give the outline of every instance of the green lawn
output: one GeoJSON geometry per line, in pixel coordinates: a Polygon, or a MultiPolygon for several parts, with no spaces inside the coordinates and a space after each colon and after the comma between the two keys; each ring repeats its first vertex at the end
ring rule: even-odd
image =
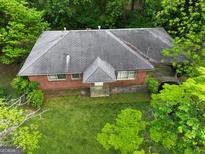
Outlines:
{"type": "MultiPolygon", "coordinates": [[[[105,151],[101,146],[96,140],[96,136],[97,134],[105,124],[107,122],[113,122],[117,115],[121,110],[129,107],[138,109],[142,111],[145,119],[151,119],[151,111],[149,105],[149,95],[145,93],[132,93],[128,94],[120,94],[114,95],[110,97],[98,98],[93,98],[78,96],[70,96],[53,98],[47,99],[45,104],[45,108],[50,110],[44,114],[41,119],[35,119],[35,122],[39,124],[40,130],[43,134],[42,138],[40,142],[40,147],[36,154],[107,154],[116,153],[113,151],[105,151]]],[[[148,148],[148,142],[144,147],[148,148]]]]}
{"type": "MultiPolygon", "coordinates": [[[[42,134],[42,138],[40,141],[40,147],[36,153],[37,154],[113,154],[117,152],[112,151],[108,151],[104,150],[101,146],[96,140],[96,136],[97,134],[105,124],[107,122],[113,122],[117,115],[121,110],[129,107],[141,110],[143,114],[144,119],[148,120],[151,119],[151,111],[149,103],[150,99],[149,94],[141,92],[136,93],[124,94],[119,94],[108,97],[100,98],[96,98],[82,97],[75,94],[79,94],[79,91],[68,91],[70,90],[56,93],[55,91],[46,93],[47,97],[45,101],[44,109],[48,109],[49,111],[43,114],[42,119],[37,118],[30,122],[37,123],[42,134]],[[77,96],[67,96],[73,94],[77,96]]],[[[7,93],[15,97],[16,93],[14,89],[11,88],[10,83],[11,81],[16,75],[19,70],[19,66],[15,65],[6,65],[0,64],[0,87],[4,87],[7,89],[7,93]]],[[[144,135],[145,137],[145,141],[143,147],[147,152],[151,144],[152,146],[152,152],[165,153],[169,153],[160,147],[155,145],[147,138],[148,134],[147,131],[144,135]]]]}

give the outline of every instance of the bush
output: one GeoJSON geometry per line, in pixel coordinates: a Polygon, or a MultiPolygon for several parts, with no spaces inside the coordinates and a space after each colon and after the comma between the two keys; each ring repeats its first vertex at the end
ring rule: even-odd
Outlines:
{"type": "Polygon", "coordinates": [[[23,77],[19,77],[19,76],[15,78],[14,78],[11,83],[12,88],[16,89],[20,95],[21,94],[24,92],[28,92],[27,91],[29,85],[29,82],[27,78],[23,77]]]}
{"type": "Polygon", "coordinates": [[[159,82],[154,78],[149,77],[149,78],[146,79],[145,82],[148,88],[151,93],[157,93],[158,91],[159,82]]]}
{"type": "Polygon", "coordinates": [[[41,107],[43,103],[44,96],[42,91],[40,90],[33,90],[33,91],[28,93],[27,98],[30,99],[30,105],[34,107],[41,107]]]}
{"type": "Polygon", "coordinates": [[[7,96],[6,95],[6,89],[2,87],[0,87],[0,98],[7,96]]]}
{"type": "Polygon", "coordinates": [[[11,85],[15,90],[16,88],[19,94],[23,94],[23,93],[27,94],[27,99],[30,99],[30,105],[33,107],[40,107],[42,105],[43,101],[44,98],[43,93],[41,90],[37,90],[38,86],[38,83],[31,81],[29,81],[27,77],[17,77],[12,80],[11,85]]]}
{"type": "Polygon", "coordinates": [[[11,86],[15,89],[17,89],[18,93],[22,94],[23,92],[27,93],[32,92],[32,91],[37,89],[38,87],[38,83],[31,81],[30,81],[25,77],[21,77],[17,76],[19,77],[14,78],[11,83],[11,86]]]}
{"type": "Polygon", "coordinates": [[[37,82],[29,81],[28,88],[28,92],[30,92],[37,89],[38,87],[38,83],[37,82]]]}

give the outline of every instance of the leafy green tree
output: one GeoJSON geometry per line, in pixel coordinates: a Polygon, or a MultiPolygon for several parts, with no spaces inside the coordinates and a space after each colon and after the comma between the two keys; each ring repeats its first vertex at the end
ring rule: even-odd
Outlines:
{"type": "Polygon", "coordinates": [[[200,32],[205,20],[204,14],[205,12],[205,5],[204,7],[205,1],[203,0],[192,1],[188,0],[172,0],[174,1],[166,0],[162,0],[161,4],[162,8],[162,10],[158,11],[157,14],[156,19],[157,23],[163,27],[168,30],[168,31],[173,37],[186,38],[188,33],[196,32],[196,33],[200,32]]]}
{"type": "Polygon", "coordinates": [[[157,93],[158,91],[159,83],[155,78],[149,77],[147,78],[146,78],[145,82],[148,88],[151,93],[157,93]]]}
{"type": "Polygon", "coordinates": [[[11,63],[15,61],[22,60],[29,52],[34,42],[42,31],[46,29],[49,25],[47,23],[42,21],[42,12],[36,10],[32,8],[27,8],[27,3],[23,0],[0,0],[0,15],[1,13],[0,20],[0,50],[3,54],[3,56],[1,56],[1,61],[6,64],[7,64],[11,63]]]}
{"type": "Polygon", "coordinates": [[[0,98],[7,96],[6,95],[6,89],[4,87],[0,87],[0,98]]]}
{"type": "Polygon", "coordinates": [[[31,105],[31,106],[36,107],[41,107],[43,103],[44,97],[43,92],[40,90],[34,90],[30,92],[29,92],[27,97],[29,98],[27,99],[31,99],[29,101],[31,105]]]}
{"type": "Polygon", "coordinates": [[[42,113],[41,111],[39,114],[39,110],[35,111],[27,111],[19,108],[25,103],[21,102],[21,98],[16,99],[7,101],[4,99],[0,99],[0,146],[12,146],[14,145],[18,147],[21,147],[25,153],[33,153],[39,146],[38,147],[39,140],[41,136],[40,132],[37,129],[37,125],[30,125],[26,124],[26,122],[42,113]]]}
{"type": "Polygon", "coordinates": [[[41,90],[37,90],[38,88],[38,83],[31,81],[29,81],[27,77],[22,77],[18,76],[12,80],[11,85],[13,88],[17,90],[20,95],[25,94],[26,94],[27,100],[29,100],[29,104],[33,107],[41,107],[43,103],[44,97],[43,92],[41,90]]]}
{"type": "Polygon", "coordinates": [[[143,137],[139,134],[145,130],[145,122],[141,120],[142,114],[140,111],[133,109],[128,108],[121,111],[121,113],[117,116],[116,121],[116,123],[114,124],[107,123],[102,129],[101,133],[98,134],[97,139],[100,144],[107,150],[113,148],[116,150],[118,150],[123,154],[131,153],[135,152],[136,154],[139,153],[143,154],[145,150],[139,150],[141,145],[143,141],[143,137]]]}
{"type": "Polygon", "coordinates": [[[192,77],[196,72],[196,66],[205,66],[205,25],[204,27],[205,21],[205,0],[190,1],[186,0],[176,0],[172,1],[168,0],[162,0],[162,10],[158,12],[156,17],[158,25],[164,27],[175,39],[174,43],[173,48],[164,51],[164,55],[173,57],[180,56],[184,56],[184,62],[179,64],[177,58],[174,64],[175,68],[176,66],[178,74],[187,74],[192,77]]]}
{"type": "Polygon", "coordinates": [[[160,8],[154,1],[144,2],[144,0],[140,0],[132,2],[133,3],[133,4],[139,1],[140,3],[144,4],[141,10],[131,10],[129,6],[131,2],[130,0],[71,0],[47,0],[43,1],[39,0],[29,0],[28,2],[30,7],[35,7],[39,10],[44,11],[44,17],[51,25],[52,29],[63,29],[64,26],[68,29],[79,29],[92,28],[96,29],[100,24],[102,28],[132,27],[149,27],[152,25],[152,21],[150,17],[153,15],[153,7],[158,6],[155,8],[160,8]]]}
{"type": "Polygon", "coordinates": [[[12,80],[11,85],[13,88],[17,90],[19,94],[28,93],[32,91],[37,89],[38,87],[38,83],[31,81],[29,81],[27,77],[22,77],[18,76],[12,80]]]}
{"type": "Polygon", "coordinates": [[[153,94],[152,97],[151,104],[153,108],[154,120],[151,122],[150,135],[153,140],[163,145],[164,147],[177,153],[205,153],[205,124],[204,126],[205,120],[205,68],[200,68],[200,75],[194,78],[190,78],[185,82],[180,85],[164,85],[164,89],[158,94],[153,94]]]}

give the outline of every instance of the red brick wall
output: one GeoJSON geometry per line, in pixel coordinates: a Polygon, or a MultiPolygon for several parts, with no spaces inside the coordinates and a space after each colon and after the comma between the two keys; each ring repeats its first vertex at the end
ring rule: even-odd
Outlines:
{"type": "Polygon", "coordinates": [[[48,81],[48,80],[47,76],[43,75],[45,76],[41,75],[43,76],[29,76],[29,80],[32,81],[38,82],[39,84],[39,88],[43,90],[60,89],[67,89],[71,88],[72,89],[79,88],[83,88],[90,87],[90,84],[86,84],[82,83],[82,80],[71,80],[71,75],[67,75],[66,80],[56,81],[48,81]]]}
{"type": "MultiPolygon", "coordinates": [[[[39,88],[43,90],[61,89],[68,89],[83,88],[87,88],[91,86],[91,84],[88,84],[82,83],[82,74],[81,76],[81,80],[71,80],[71,75],[67,75],[67,76],[66,80],[58,81],[48,81],[48,80],[47,76],[43,75],[39,76],[29,76],[29,80],[32,81],[34,81],[39,83],[39,88]]],[[[140,85],[144,84],[144,80],[146,76],[147,73],[144,71],[140,71],[142,72],[137,72],[135,80],[129,80],[117,81],[112,83],[108,83],[105,85],[114,86],[123,86],[136,85],[140,85]]]]}

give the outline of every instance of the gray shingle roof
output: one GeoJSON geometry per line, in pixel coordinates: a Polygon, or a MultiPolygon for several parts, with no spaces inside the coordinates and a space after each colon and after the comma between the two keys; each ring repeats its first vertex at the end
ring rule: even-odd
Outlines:
{"type": "MultiPolygon", "coordinates": [[[[121,36],[118,38],[119,33],[117,32],[121,30],[72,30],[70,31],[47,31],[42,33],[24,64],[18,75],[23,76],[37,75],[58,74],[76,73],[80,73],[84,72],[97,57],[99,57],[108,63],[116,70],[126,70],[149,69],[153,69],[152,64],[142,56],[131,48],[122,40],[121,36]],[[70,59],[67,67],[66,60],[67,55],[70,55],[70,59]]],[[[134,31],[141,31],[141,29],[131,29],[127,31],[135,33],[134,31]]],[[[142,47],[144,45],[142,44],[147,42],[141,42],[142,47]]],[[[143,38],[147,36],[139,35],[143,38]]],[[[143,31],[147,31],[144,28],[143,31]]],[[[144,34],[147,35],[147,33],[144,34]]]]}
{"type": "Polygon", "coordinates": [[[163,49],[170,48],[172,44],[172,39],[163,28],[141,28],[139,29],[135,29],[115,30],[111,30],[111,32],[123,41],[137,52],[142,55],[146,58],[149,58],[150,61],[156,63],[163,63],[161,62],[170,63],[172,58],[163,56],[162,51],[163,49]]]}
{"type": "Polygon", "coordinates": [[[110,64],[102,60],[98,57],[97,57],[95,61],[83,72],[83,82],[86,83],[103,82],[111,82],[116,81],[115,70],[110,64]]]}

